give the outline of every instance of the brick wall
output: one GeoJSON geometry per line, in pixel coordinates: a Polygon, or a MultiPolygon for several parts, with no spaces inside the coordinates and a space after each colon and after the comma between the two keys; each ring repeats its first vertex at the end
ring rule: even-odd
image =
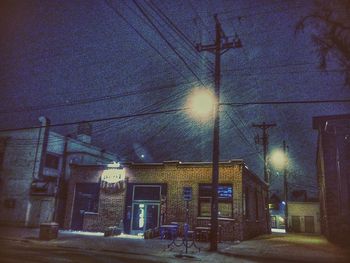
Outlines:
{"type": "Polygon", "coordinates": [[[348,192],[349,190],[347,182],[349,175],[349,163],[347,155],[348,150],[344,141],[344,135],[340,134],[336,135],[320,131],[319,138],[318,169],[320,193],[321,211],[321,219],[322,233],[326,235],[328,239],[337,242],[349,242],[350,230],[350,223],[349,219],[350,215],[348,192]]]}
{"type": "Polygon", "coordinates": [[[267,233],[267,221],[268,211],[266,206],[267,194],[267,185],[255,175],[245,168],[244,167],[243,176],[243,186],[242,199],[244,199],[242,206],[244,207],[244,211],[241,215],[243,223],[242,224],[242,239],[248,239],[262,234],[267,233]]]}
{"type": "MultiPolygon", "coordinates": [[[[138,164],[129,166],[126,173],[129,178],[129,183],[166,183],[168,188],[167,197],[167,207],[165,223],[176,222],[185,222],[185,202],[182,197],[183,187],[192,187],[193,197],[189,204],[189,209],[190,225],[194,227],[198,224],[198,188],[200,183],[211,183],[212,169],[211,164],[181,164],[177,162],[166,162],[168,163],[157,165],[146,165],[138,164]]],[[[241,196],[242,166],[240,162],[234,163],[220,164],[220,184],[229,184],[233,185],[233,217],[237,221],[221,221],[224,226],[233,231],[225,231],[223,238],[233,240],[236,236],[240,240],[241,233],[241,229],[236,226],[241,219],[241,196]]]]}
{"type": "MultiPolygon", "coordinates": [[[[125,202],[125,190],[120,191],[117,193],[107,191],[100,189],[98,205],[98,213],[84,213],[83,230],[88,231],[104,231],[107,227],[119,225],[120,222],[123,218],[123,214],[125,202]]],[[[102,165],[98,166],[86,166],[72,165],[71,167],[72,175],[70,181],[69,179],[66,203],[66,211],[64,228],[70,229],[71,227],[73,211],[74,207],[73,207],[75,196],[75,187],[77,183],[100,183],[100,179],[103,172],[106,167],[102,165]]]]}
{"type": "MultiPolygon", "coordinates": [[[[131,184],[166,184],[167,189],[166,204],[166,215],[163,223],[167,224],[173,221],[183,223],[185,220],[185,202],[183,199],[183,187],[192,187],[193,194],[192,199],[189,203],[189,215],[191,227],[207,225],[210,221],[210,217],[198,217],[198,199],[199,184],[206,183],[211,183],[212,169],[211,164],[199,163],[190,163],[166,162],[162,164],[126,164],[125,167],[127,180],[131,184]]],[[[219,169],[220,175],[219,184],[229,184],[233,186],[233,201],[232,208],[233,214],[232,218],[220,218],[219,223],[224,230],[222,240],[240,240],[266,232],[266,224],[264,227],[264,211],[263,202],[260,201],[259,206],[261,217],[260,221],[248,226],[244,224],[243,215],[242,189],[243,165],[241,161],[221,163],[219,169]],[[250,231],[245,235],[243,231],[250,231]]],[[[118,225],[125,215],[125,204],[126,192],[124,191],[117,193],[105,193],[101,191],[100,196],[98,214],[89,213],[84,216],[84,230],[101,231],[110,226],[118,225]]],[[[70,180],[69,185],[67,204],[66,228],[70,227],[71,215],[74,197],[74,187],[77,182],[98,182],[104,166],[75,166],[72,170],[72,180],[70,180]]],[[[248,186],[250,183],[252,188],[259,188],[261,193],[266,189],[261,186],[261,181],[254,179],[254,175],[248,174],[249,178],[245,181],[248,186]]]]}

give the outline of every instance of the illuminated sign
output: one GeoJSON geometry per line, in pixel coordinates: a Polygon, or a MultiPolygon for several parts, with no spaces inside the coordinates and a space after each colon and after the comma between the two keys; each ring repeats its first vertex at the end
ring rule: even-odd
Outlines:
{"type": "Polygon", "coordinates": [[[231,198],[233,194],[233,190],[231,186],[218,186],[218,197],[221,198],[231,198]]]}
{"type": "Polygon", "coordinates": [[[115,183],[126,180],[125,179],[125,170],[123,169],[114,168],[111,168],[104,170],[101,176],[101,181],[104,182],[111,183],[115,183]]]}

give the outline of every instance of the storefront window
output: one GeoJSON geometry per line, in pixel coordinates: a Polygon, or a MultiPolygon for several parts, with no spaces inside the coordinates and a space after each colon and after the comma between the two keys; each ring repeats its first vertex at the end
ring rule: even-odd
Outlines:
{"type": "MultiPolygon", "coordinates": [[[[219,217],[232,217],[233,195],[233,189],[232,185],[219,185],[218,188],[218,208],[219,212],[218,213],[219,217]]],[[[210,184],[200,184],[199,187],[199,216],[210,216],[211,214],[211,194],[212,188],[210,184]]]]}

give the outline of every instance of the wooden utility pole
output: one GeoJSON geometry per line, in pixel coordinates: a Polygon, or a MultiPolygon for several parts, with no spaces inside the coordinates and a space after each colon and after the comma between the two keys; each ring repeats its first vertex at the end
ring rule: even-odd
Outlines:
{"type": "MultiPolygon", "coordinates": [[[[262,137],[261,137],[263,149],[264,167],[264,179],[268,186],[268,189],[266,201],[265,208],[267,212],[266,214],[267,230],[268,233],[271,233],[270,221],[269,204],[269,187],[270,181],[269,174],[267,170],[267,161],[268,143],[269,145],[268,136],[268,129],[276,126],[275,122],[271,124],[267,124],[264,122],[261,124],[254,124],[252,125],[253,127],[262,129],[262,137]]],[[[258,142],[260,145],[260,137],[258,136],[257,144],[258,142]]]]}
{"type": "Polygon", "coordinates": [[[287,173],[287,153],[288,145],[287,147],[286,142],[284,139],[283,144],[283,148],[285,161],[284,166],[284,191],[285,209],[285,231],[288,232],[288,190],[287,173]]]}
{"type": "MultiPolygon", "coordinates": [[[[252,125],[253,127],[262,129],[263,133],[261,138],[262,140],[263,151],[264,165],[264,179],[267,184],[269,184],[270,180],[268,171],[267,170],[267,159],[268,145],[269,143],[268,138],[268,134],[267,130],[270,128],[274,127],[277,125],[274,123],[270,124],[266,124],[264,121],[262,124],[254,124],[252,125]]],[[[261,140],[258,140],[258,144],[260,141],[261,140]]]]}
{"type": "Polygon", "coordinates": [[[217,251],[218,229],[218,193],[219,171],[219,157],[220,153],[219,148],[219,128],[220,118],[219,114],[220,98],[220,88],[221,68],[220,70],[221,55],[227,51],[232,48],[238,48],[243,47],[240,40],[237,36],[233,41],[229,41],[224,32],[218,19],[217,15],[214,15],[216,35],[215,44],[205,45],[198,44],[196,47],[199,52],[206,51],[211,52],[215,54],[215,95],[217,99],[217,102],[214,114],[213,140],[212,173],[212,192],[211,215],[210,251],[217,251]]]}

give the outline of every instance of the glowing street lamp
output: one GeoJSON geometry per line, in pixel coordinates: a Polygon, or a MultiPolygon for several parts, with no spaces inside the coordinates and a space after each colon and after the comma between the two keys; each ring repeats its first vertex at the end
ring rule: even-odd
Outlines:
{"type": "Polygon", "coordinates": [[[286,168],[287,164],[288,164],[288,160],[286,155],[284,151],[280,149],[276,149],[274,150],[273,150],[270,156],[270,160],[272,165],[278,170],[282,170],[282,169],[286,168]]]}
{"type": "Polygon", "coordinates": [[[270,158],[271,163],[276,169],[280,170],[284,169],[284,192],[285,212],[285,227],[286,233],[288,230],[288,188],[287,175],[288,161],[287,150],[287,146],[285,141],[283,141],[283,150],[281,149],[277,149],[272,152],[270,158]]]}
{"type": "Polygon", "coordinates": [[[193,90],[191,94],[189,96],[186,105],[190,112],[191,117],[202,122],[206,122],[214,117],[215,110],[217,101],[215,95],[208,89],[203,88],[201,89],[197,89],[193,90]]]}

